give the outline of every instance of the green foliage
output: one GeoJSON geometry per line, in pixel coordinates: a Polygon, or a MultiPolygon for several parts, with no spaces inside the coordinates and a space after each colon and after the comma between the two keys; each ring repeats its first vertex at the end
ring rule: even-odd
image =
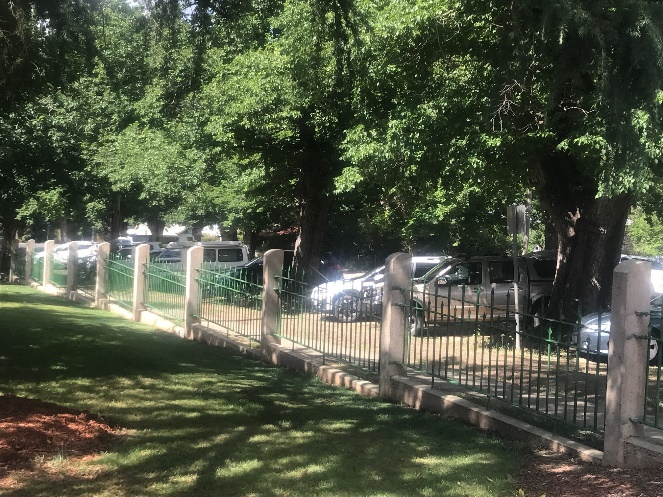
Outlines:
{"type": "Polygon", "coordinates": [[[114,141],[101,147],[96,154],[97,173],[108,178],[114,191],[121,192],[134,193],[139,204],[131,206],[135,212],[146,211],[160,219],[164,219],[180,204],[187,193],[192,191],[199,181],[202,167],[200,154],[193,150],[183,149],[178,143],[171,140],[164,132],[142,128],[135,124],[123,130],[114,141]]]}
{"type": "Polygon", "coordinates": [[[657,214],[647,215],[641,209],[637,208],[631,212],[630,221],[627,225],[626,230],[626,236],[623,251],[629,254],[647,256],[658,256],[663,255],[663,224],[657,214]]]}

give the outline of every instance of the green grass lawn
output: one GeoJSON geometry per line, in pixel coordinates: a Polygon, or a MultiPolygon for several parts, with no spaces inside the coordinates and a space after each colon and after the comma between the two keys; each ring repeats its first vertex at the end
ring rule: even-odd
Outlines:
{"type": "Polygon", "coordinates": [[[0,391],[49,401],[99,414],[129,430],[123,441],[93,462],[75,462],[77,471],[65,471],[52,478],[30,479],[21,488],[0,490],[5,496],[259,496],[468,496],[513,495],[517,489],[511,476],[527,455],[518,447],[441,417],[395,406],[324,385],[315,379],[299,375],[219,349],[188,341],[122,319],[104,311],[86,308],[15,285],[0,285],[0,391]]]}

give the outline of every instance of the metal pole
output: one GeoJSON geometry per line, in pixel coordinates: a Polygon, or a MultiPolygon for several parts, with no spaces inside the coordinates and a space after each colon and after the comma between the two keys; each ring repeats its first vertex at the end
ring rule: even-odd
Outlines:
{"type": "Polygon", "coordinates": [[[515,311],[516,327],[515,346],[516,350],[520,350],[521,346],[520,327],[520,319],[518,291],[518,278],[519,274],[518,263],[518,244],[517,235],[519,230],[518,227],[518,221],[517,208],[516,204],[513,204],[512,214],[513,216],[513,226],[512,245],[514,276],[513,280],[514,286],[514,295],[515,311]]]}

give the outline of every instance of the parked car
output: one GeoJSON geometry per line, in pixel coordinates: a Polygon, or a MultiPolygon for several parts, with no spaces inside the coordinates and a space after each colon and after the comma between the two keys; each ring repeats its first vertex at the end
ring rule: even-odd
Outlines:
{"type": "Polygon", "coordinates": [[[223,269],[242,266],[248,263],[248,254],[246,248],[241,242],[235,241],[220,241],[218,242],[199,242],[194,245],[186,245],[172,246],[164,249],[159,253],[155,259],[156,262],[181,262],[184,255],[183,251],[194,246],[203,246],[203,263],[206,268],[223,269]]]}
{"type": "MultiPolygon", "coordinates": [[[[262,293],[264,266],[264,256],[253,259],[244,265],[232,267],[218,271],[204,271],[200,274],[199,284],[204,295],[224,299],[228,301],[245,305],[254,305],[258,296],[262,293]]],[[[283,278],[290,276],[293,266],[294,250],[283,250],[284,257],[282,273],[283,278]]]]}
{"type": "Polygon", "coordinates": [[[135,248],[142,244],[146,244],[150,246],[149,254],[150,260],[156,260],[159,256],[162,253],[163,249],[158,242],[145,242],[141,243],[135,242],[133,244],[121,247],[115,252],[119,257],[126,259],[132,259],[135,248]]]}
{"type": "MultiPolygon", "coordinates": [[[[344,322],[353,322],[368,314],[373,314],[377,312],[377,306],[381,305],[381,292],[384,281],[385,266],[381,266],[373,270],[354,278],[332,281],[315,287],[310,294],[312,308],[322,313],[330,313],[338,320],[344,322]]],[[[413,278],[421,276],[437,265],[448,256],[412,256],[412,274],[413,278]]]]}
{"type": "MultiPolygon", "coordinates": [[[[516,312],[514,293],[514,258],[509,256],[481,256],[477,257],[448,259],[414,282],[412,291],[411,334],[416,335],[427,325],[448,318],[461,318],[477,312],[484,312],[499,316],[516,312]]],[[[542,313],[551,294],[556,268],[556,253],[551,251],[533,253],[518,257],[518,310],[523,314],[527,313],[537,317],[542,313]]]]}
{"type": "Polygon", "coordinates": [[[155,261],[163,263],[180,263],[182,260],[182,248],[167,248],[163,250],[156,256],[155,261]]]}
{"type": "MultiPolygon", "coordinates": [[[[577,348],[579,354],[606,360],[608,355],[611,321],[611,312],[593,313],[583,316],[580,321],[581,326],[572,333],[572,342],[577,348]]],[[[658,363],[661,346],[662,312],[663,296],[657,295],[650,301],[650,316],[649,329],[652,338],[649,342],[649,362],[651,366],[658,363]]]]}
{"type": "MultiPolygon", "coordinates": [[[[264,262],[264,256],[260,256],[243,265],[234,267],[221,273],[221,277],[216,280],[220,283],[222,279],[233,280],[240,280],[249,283],[262,286],[263,282],[264,262]]],[[[294,250],[283,250],[284,257],[283,266],[283,276],[288,276],[293,268],[294,250]]]]}
{"type": "Polygon", "coordinates": [[[643,257],[623,254],[621,257],[621,261],[628,260],[628,259],[643,260],[651,263],[651,275],[652,295],[658,295],[663,294],[663,263],[653,258],[643,257]]]}
{"type": "MultiPolygon", "coordinates": [[[[96,258],[98,248],[98,244],[90,241],[77,241],[78,246],[77,255],[79,259],[87,259],[96,258]]],[[[54,259],[60,262],[67,262],[69,255],[69,248],[72,242],[66,242],[68,243],[61,244],[54,247],[53,252],[54,259]]],[[[36,258],[43,258],[45,252],[43,250],[33,255],[36,258]]]]}
{"type": "Polygon", "coordinates": [[[243,266],[249,262],[247,249],[244,244],[238,241],[220,241],[216,242],[202,242],[196,245],[203,245],[203,262],[207,265],[213,265],[219,268],[230,268],[243,266]]]}

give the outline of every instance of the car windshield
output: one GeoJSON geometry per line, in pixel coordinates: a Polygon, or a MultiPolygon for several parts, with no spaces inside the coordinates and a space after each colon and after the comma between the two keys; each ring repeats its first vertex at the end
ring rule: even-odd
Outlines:
{"type": "Polygon", "coordinates": [[[458,262],[458,260],[447,259],[434,267],[429,271],[419,278],[417,278],[417,281],[427,283],[438,276],[448,271],[449,267],[458,262]]]}

